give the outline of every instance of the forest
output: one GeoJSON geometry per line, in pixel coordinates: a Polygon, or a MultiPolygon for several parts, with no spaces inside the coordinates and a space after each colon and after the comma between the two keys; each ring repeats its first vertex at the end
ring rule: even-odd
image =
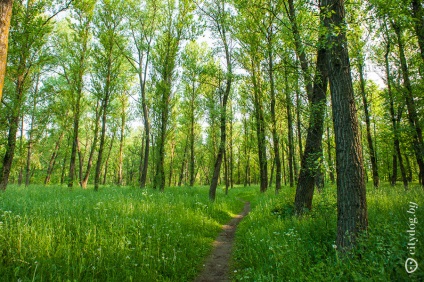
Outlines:
{"type": "Polygon", "coordinates": [[[424,3],[419,0],[106,0],[0,0],[0,276],[9,281],[189,281],[196,278],[222,226],[249,204],[250,212],[237,229],[226,281],[421,281],[424,277],[423,267],[424,247],[420,242],[423,234],[424,205],[424,3]]]}

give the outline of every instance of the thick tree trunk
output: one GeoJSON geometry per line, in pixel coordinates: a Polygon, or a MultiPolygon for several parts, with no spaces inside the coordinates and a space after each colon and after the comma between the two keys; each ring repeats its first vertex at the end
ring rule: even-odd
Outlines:
{"type": "Polygon", "coordinates": [[[365,178],[362,155],[362,150],[355,104],[348,52],[346,35],[344,30],[345,16],[344,1],[334,0],[322,0],[322,5],[328,13],[324,20],[325,25],[328,30],[327,55],[327,66],[332,100],[333,120],[335,132],[337,179],[337,205],[338,209],[337,232],[337,238],[336,243],[339,250],[344,251],[353,248],[360,233],[367,229],[368,223],[365,178]],[[337,27],[337,32],[333,30],[337,27]]]}
{"type": "Polygon", "coordinates": [[[398,45],[399,49],[399,53],[404,85],[406,89],[404,97],[405,99],[408,112],[408,118],[410,126],[413,131],[412,136],[413,140],[412,141],[415,154],[419,169],[419,182],[421,186],[424,186],[424,147],[423,140],[422,129],[420,125],[415,103],[414,98],[413,92],[409,76],[409,71],[404,51],[404,44],[402,36],[402,31],[399,25],[392,23],[394,29],[397,36],[398,45]]]}
{"type": "MultiPolygon", "coordinates": [[[[302,214],[305,209],[311,210],[314,190],[315,180],[321,168],[318,164],[323,157],[322,146],[322,139],[326,106],[326,94],[328,82],[328,76],[326,66],[326,51],[324,46],[321,43],[318,48],[318,52],[315,78],[314,79],[313,93],[310,102],[310,115],[309,124],[306,141],[305,150],[301,162],[301,168],[297,185],[295,200],[296,214],[302,214]]],[[[323,42],[323,38],[319,42],[323,42]]]]}
{"type": "Polygon", "coordinates": [[[369,107],[365,87],[365,82],[363,68],[364,67],[362,58],[359,58],[359,67],[358,65],[360,80],[360,90],[362,98],[364,110],[365,119],[366,127],[366,134],[371,163],[372,168],[373,182],[374,187],[378,189],[380,182],[378,172],[378,168],[376,154],[371,134],[371,127],[369,107]]]}
{"type": "Polygon", "coordinates": [[[9,30],[12,14],[13,0],[0,0],[0,102],[1,104],[5,76],[6,72],[8,45],[9,30]]]}

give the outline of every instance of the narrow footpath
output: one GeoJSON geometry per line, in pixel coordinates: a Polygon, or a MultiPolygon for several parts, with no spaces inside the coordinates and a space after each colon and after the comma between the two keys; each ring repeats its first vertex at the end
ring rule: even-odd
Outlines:
{"type": "Polygon", "coordinates": [[[210,256],[206,260],[204,264],[204,269],[200,274],[195,280],[195,282],[219,282],[230,281],[229,265],[231,257],[233,243],[237,226],[240,221],[249,213],[250,209],[250,203],[246,201],[243,211],[239,214],[233,217],[231,221],[222,227],[223,230],[213,243],[214,248],[210,256]]]}

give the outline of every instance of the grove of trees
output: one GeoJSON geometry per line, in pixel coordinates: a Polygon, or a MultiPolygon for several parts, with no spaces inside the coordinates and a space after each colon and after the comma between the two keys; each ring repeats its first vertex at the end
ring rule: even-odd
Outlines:
{"type": "Polygon", "coordinates": [[[299,216],[311,208],[315,188],[325,189],[324,183],[336,183],[338,199],[338,245],[343,249],[354,244],[356,234],[367,228],[366,182],[372,182],[376,190],[381,182],[402,183],[405,189],[414,182],[424,187],[423,100],[424,86],[424,6],[419,0],[362,1],[245,0],[0,0],[0,189],[4,191],[9,183],[27,186],[32,183],[86,188],[93,184],[96,191],[103,185],[150,187],[161,190],[169,186],[208,185],[210,199],[214,200],[218,185],[224,185],[227,192],[235,185],[259,184],[261,193],[272,187],[276,193],[286,185],[296,189],[295,208],[299,216]]]}

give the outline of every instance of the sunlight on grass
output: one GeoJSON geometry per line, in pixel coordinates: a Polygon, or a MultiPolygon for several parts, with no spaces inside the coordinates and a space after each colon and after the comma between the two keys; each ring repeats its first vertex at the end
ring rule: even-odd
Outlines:
{"type": "Polygon", "coordinates": [[[206,187],[186,188],[170,188],[162,193],[149,189],[142,190],[131,188],[105,188],[98,192],[76,189],[72,191],[65,188],[32,186],[28,188],[12,187],[4,193],[0,193],[0,250],[1,254],[0,275],[4,281],[28,280],[43,281],[184,281],[194,278],[202,264],[201,258],[206,257],[212,247],[211,243],[219,232],[221,225],[229,220],[232,214],[236,214],[243,208],[243,203],[237,199],[243,191],[233,190],[227,198],[220,190],[215,204],[209,201],[206,187]]]}
{"type": "MultiPolygon", "coordinates": [[[[416,216],[419,220],[417,227],[417,238],[422,238],[424,230],[424,193],[421,187],[413,187],[406,193],[402,187],[392,187],[384,184],[379,190],[368,189],[369,230],[367,235],[360,239],[358,249],[348,256],[341,258],[335,247],[337,211],[335,187],[327,187],[323,193],[315,195],[312,212],[302,218],[293,216],[294,189],[284,188],[277,198],[270,192],[258,198],[252,205],[252,212],[240,225],[236,235],[236,242],[233,263],[233,280],[238,281],[417,281],[424,279],[424,274],[422,266],[414,274],[408,274],[405,270],[405,261],[408,257],[407,245],[409,240],[407,231],[409,222],[407,210],[411,201],[419,205],[416,216]]],[[[418,262],[424,263],[424,246],[418,242],[415,258],[418,262]]]]}

